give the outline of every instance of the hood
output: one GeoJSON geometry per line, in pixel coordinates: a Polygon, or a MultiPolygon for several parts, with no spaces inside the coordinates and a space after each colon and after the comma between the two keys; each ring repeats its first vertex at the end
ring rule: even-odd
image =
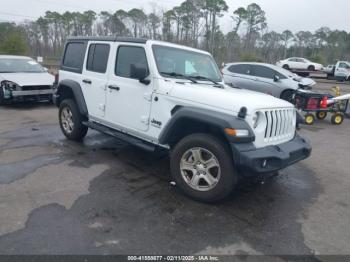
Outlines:
{"type": "Polygon", "coordinates": [[[4,81],[5,80],[13,82],[20,86],[28,86],[53,85],[54,81],[54,76],[46,72],[42,72],[44,73],[0,73],[0,81],[4,81]]]}
{"type": "Polygon", "coordinates": [[[258,109],[264,109],[293,107],[293,105],[283,100],[278,99],[272,96],[261,93],[241,89],[237,89],[227,86],[223,89],[218,88],[211,85],[185,83],[187,84],[174,84],[174,85],[170,93],[171,96],[181,99],[185,98],[193,102],[202,104],[211,107],[238,113],[241,108],[245,106],[248,110],[247,113],[251,114],[258,109]]]}

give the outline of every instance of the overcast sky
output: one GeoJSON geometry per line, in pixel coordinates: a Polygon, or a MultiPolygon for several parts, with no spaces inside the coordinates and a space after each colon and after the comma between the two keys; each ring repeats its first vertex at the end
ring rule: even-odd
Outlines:
{"type": "MultiPolygon", "coordinates": [[[[333,29],[337,29],[350,31],[350,23],[349,18],[350,4],[350,0],[250,0],[226,0],[229,7],[229,11],[221,21],[222,28],[226,32],[232,28],[232,23],[230,20],[230,14],[240,6],[245,7],[253,2],[259,4],[266,13],[269,29],[281,32],[286,29],[290,29],[294,32],[302,30],[308,30],[313,31],[323,26],[327,26],[333,29]]],[[[129,0],[40,0],[0,0],[0,21],[20,21],[24,19],[33,19],[43,15],[46,10],[62,12],[67,11],[82,11],[90,9],[98,12],[102,10],[113,11],[120,9],[129,10],[133,8],[143,8],[147,13],[155,9],[168,9],[183,2],[182,0],[159,0],[155,1],[129,0]]]]}

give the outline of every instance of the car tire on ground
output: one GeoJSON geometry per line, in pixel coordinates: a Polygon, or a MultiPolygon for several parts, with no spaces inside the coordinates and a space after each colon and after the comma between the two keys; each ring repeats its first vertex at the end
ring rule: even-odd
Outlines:
{"type": "Polygon", "coordinates": [[[290,68],[288,64],[284,64],[286,65],[283,65],[283,68],[287,70],[290,70],[290,68]]]}
{"type": "Polygon", "coordinates": [[[310,71],[315,71],[316,70],[315,66],[311,65],[308,67],[309,72],[310,71]]]}
{"type": "Polygon", "coordinates": [[[334,125],[341,125],[343,123],[344,119],[344,115],[343,115],[340,113],[336,113],[332,115],[331,122],[334,125]]]}
{"type": "Polygon", "coordinates": [[[175,145],[171,152],[170,158],[171,164],[170,163],[172,177],[184,194],[195,200],[209,203],[218,201],[223,199],[230,195],[237,183],[238,175],[234,167],[231,155],[228,148],[222,141],[211,135],[203,134],[193,134],[184,138],[175,145]]]}
{"type": "Polygon", "coordinates": [[[317,119],[322,120],[324,120],[327,116],[327,112],[321,111],[319,112],[317,112],[316,115],[317,119]]]}
{"type": "Polygon", "coordinates": [[[61,129],[63,133],[69,140],[78,141],[82,140],[86,135],[88,131],[88,127],[84,125],[83,124],[83,117],[80,113],[78,108],[74,100],[72,99],[67,99],[63,101],[62,101],[59,108],[59,121],[61,129]]]}
{"type": "Polygon", "coordinates": [[[294,101],[293,100],[294,91],[292,90],[286,90],[284,91],[283,91],[280,97],[283,100],[290,102],[294,101]]]}
{"type": "Polygon", "coordinates": [[[308,125],[313,125],[315,121],[315,116],[312,114],[309,113],[305,115],[305,124],[308,125]]]}

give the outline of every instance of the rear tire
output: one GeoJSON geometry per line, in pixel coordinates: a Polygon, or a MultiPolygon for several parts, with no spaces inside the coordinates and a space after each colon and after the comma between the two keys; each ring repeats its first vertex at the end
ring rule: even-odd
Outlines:
{"type": "Polygon", "coordinates": [[[186,137],[177,143],[171,153],[170,159],[171,161],[171,173],[174,180],[183,193],[193,199],[198,201],[210,203],[219,201],[230,195],[237,183],[238,175],[234,167],[231,154],[225,144],[215,137],[207,134],[194,134],[186,137]]]}
{"type": "Polygon", "coordinates": [[[81,141],[86,135],[88,131],[88,127],[84,125],[83,124],[83,116],[79,111],[78,107],[73,99],[66,99],[60,104],[59,113],[59,121],[61,129],[64,135],[70,140],[77,141],[81,141]]]}
{"type": "Polygon", "coordinates": [[[311,65],[308,67],[309,72],[310,71],[315,71],[316,70],[315,66],[311,65]]]}
{"type": "Polygon", "coordinates": [[[317,112],[316,115],[317,119],[322,120],[324,120],[327,116],[327,112],[320,111],[322,112],[317,112]]]}

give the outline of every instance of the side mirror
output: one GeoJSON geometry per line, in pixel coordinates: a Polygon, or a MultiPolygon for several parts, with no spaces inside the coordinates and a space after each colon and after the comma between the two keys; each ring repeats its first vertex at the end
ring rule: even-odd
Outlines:
{"type": "Polygon", "coordinates": [[[147,69],[144,67],[138,67],[137,65],[133,64],[131,64],[130,73],[130,77],[136,79],[138,79],[140,83],[142,83],[146,85],[149,85],[151,81],[148,79],[146,79],[149,74],[147,69]]]}
{"type": "Polygon", "coordinates": [[[274,78],[274,82],[279,82],[280,81],[280,77],[277,75],[275,75],[274,78]]]}
{"type": "Polygon", "coordinates": [[[44,71],[48,72],[50,70],[48,68],[44,67],[43,66],[44,71]]]}

